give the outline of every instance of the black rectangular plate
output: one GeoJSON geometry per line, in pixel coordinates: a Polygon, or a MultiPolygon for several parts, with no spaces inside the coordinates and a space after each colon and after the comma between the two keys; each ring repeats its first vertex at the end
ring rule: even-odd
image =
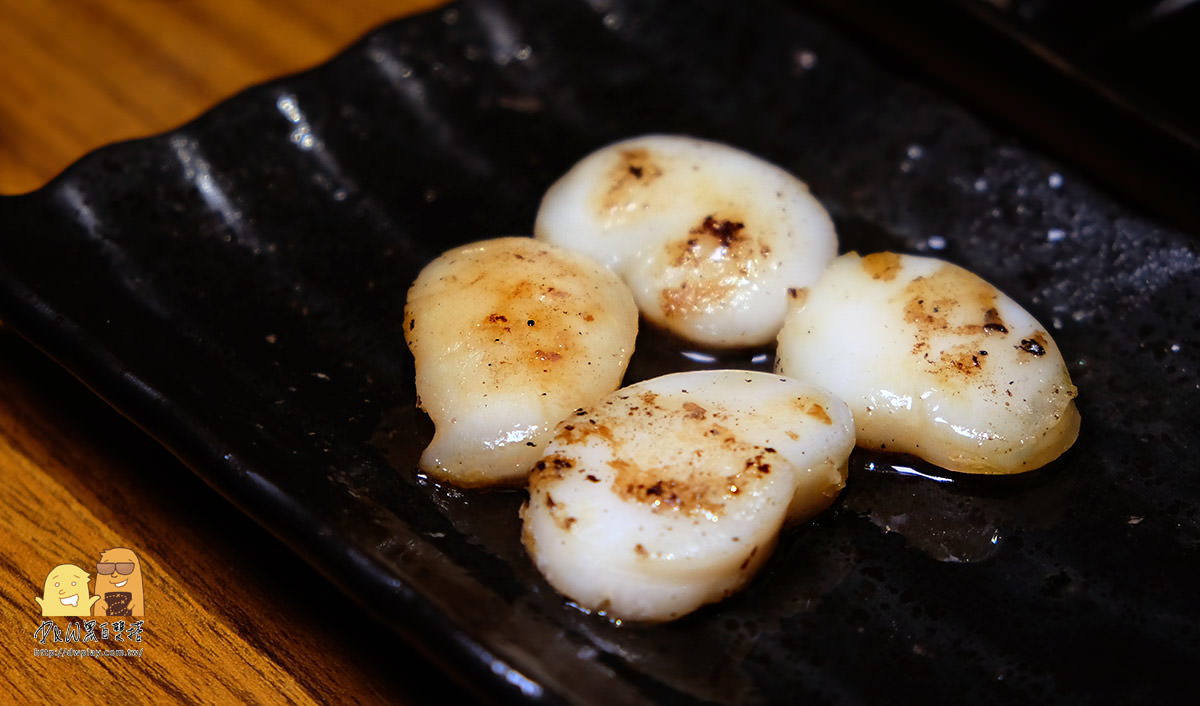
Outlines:
{"type": "Polygon", "coordinates": [[[1157,702],[1185,688],[1200,657],[1195,578],[1200,542],[1200,482],[1194,468],[1200,400],[1200,250],[1195,239],[1136,213],[1066,166],[1046,159],[925,87],[898,78],[830,27],[785,3],[469,0],[383,27],[318,69],[249,90],[172,133],[100,149],[36,193],[0,199],[0,317],[94,389],[360,602],[489,699],[529,703],[806,702],[1157,702]],[[1084,430],[1074,449],[1046,470],[1018,478],[920,477],[927,470],[859,458],[842,500],[817,522],[788,531],[758,580],[732,599],[667,626],[617,626],[572,608],[540,579],[518,544],[520,492],[460,492],[428,482],[414,468],[430,426],[414,405],[412,361],[400,330],[406,288],[424,263],[452,244],[530,231],[541,192],[576,159],[607,142],[654,130],[722,140],[771,159],[806,180],[835,216],[844,250],[892,249],[943,256],[983,275],[1032,311],[1055,335],[1079,387],[1084,430]]]}

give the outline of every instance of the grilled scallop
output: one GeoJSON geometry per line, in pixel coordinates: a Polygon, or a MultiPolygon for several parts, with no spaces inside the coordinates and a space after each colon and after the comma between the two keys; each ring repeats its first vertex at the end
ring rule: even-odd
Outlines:
{"type": "Polygon", "coordinates": [[[958,266],[931,258],[883,252],[861,257],[854,252],[837,258],[817,283],[797,298],[778,339],[776,372],[821,382],[851,406],[860,446],[912,454],[952,471],[1006,475],[1031,470],[1053,461],[1075,442],[1081,420],[1073,400],[1077,395],[1062,356],[1049,333],[1026,310],[986,281],[958,266]]]}
{"type": "Polygon", "coordinates": [[[529,480],[529,499],[523,510],[523,543],[550,584],[584,608],[619,620],[661,621],[673,619],[732,594],[749,580],[771,552],[784,523],[804,521],[828,507],[844,485],[849,454],[854,444],[853,423],[845,404],[812,385],[762,372],[723,370],[671,374],[631,385],[573,413],[560,424],[529,480]]]}
{"type": "Polygon", "coordinates": [[[803,183],[782,169],[727,145],[678,136],[652,135],[620,142],[596,151],[579,162],[547,190],[537,215],[534,237],[591,255],[619,273],[632,289],[641,313],[650,321],[688,341],[707,347],[747,347],[772,342],[786,314],[788,290],[812,284],[837,251],[837,238],[829,216],[803,183]]]}
{"type": "Polygon", "coordinates": [[[522,483],[534,462],[542,456],[555,424],[577,407],[590,404],[618,387],[633,350],[639,321],[636,307],[626,286],[605,267],[583,255],[528,238],[510,237],[478,242],[447,252],[426,266],[410,289],[405,310],[405,335],[415,361],[418,402],[435,423],[435,437],[420,458],[420,467],[434,477],[462,486],[522,483]]]}

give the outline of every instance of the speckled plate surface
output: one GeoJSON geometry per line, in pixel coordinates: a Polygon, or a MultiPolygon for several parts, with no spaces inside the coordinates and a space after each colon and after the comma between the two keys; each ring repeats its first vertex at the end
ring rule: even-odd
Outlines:
{"type": "MultiPolygon", "coordinates": [[[[774,3],[471,0],[379,29],[322,68],[247,91],[175,132],[98,150],[33,195],[0,199],[0,317],[64,365],[345,590],[485,696],[501,701],[625,703],[715,702],[1152,703],[1185,688],[1200,657],[1195,578],[1200,534],[1196,409],[1200,409],[1200,247],[1194,237],[1155,224],[1090,186],[1084,177],[1027,149],[925,88],[897,79],[830,28],[787,5],[774,3]],[[860,457],[841,501],[817,522],[788,531],[758,580],[733,599],[668,626],[616,626],[573,609],[544,584],[519,548],[516,492],[464,493],[425,482],[414,469],[430,425],[414,407],[412,362],[400,331],[405,289],[425,261],[458,242],[529,231],[541,191],[576,158],[609,141],[652,130],[720,139],[765,156],[803,177],[836,217],[844,250],[884,248],[941,255],[989,278],[1039,317],[1063,348],[1079,391],[1084,430],[1076,447],[1051,467],[1018,479],[963,479],[901,462],[860,457]]],[[[685,366],[678,353],[651,341],[641,349],[631,377],[685,366]]]]}

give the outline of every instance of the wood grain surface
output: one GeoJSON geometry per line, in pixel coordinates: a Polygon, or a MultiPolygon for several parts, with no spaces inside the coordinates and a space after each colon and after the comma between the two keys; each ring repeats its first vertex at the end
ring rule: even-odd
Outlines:
{"type": "Polygon", "coordinates": [[[20,193],[36,189],[88,151],[111,142],[153,134],[178,126],[245,87],[320,64],[371,29],[392,19],[441,5],[445,0],[355,0],[349,3],[319,0],[0,0],[0,194],[20,193]]]}
{"type": "MultiPolygon", "coordinates": [[[[0,598],[0,702],[47,703],[81,700],[127,703],[459,703],[464,693],[194,475],[148,437],[0,323],[0,598]],[[129,631],[133,619],[125,618],[124,642],[117,641],[116,617],[90,618],[111,629],[108,638],[85,643],[70,636],[88,618],[43,618],[36,600],[52,567],[69,562],[93,573],[101,552],[112,547],[133,548],[143,567],[146,611],[139,635],[129,631]],[[137,656],[45,656],[36,649],[140,650],[137,656]],[[38,629],[46,619],[65,632],[61,643],[38,629]]],[[[114,141],[153,134],[179,125],[247,86],[322,63],[375,25],[440,4],[431,0],[360,0],[351,4],[306,0],[91,0],[0,0],[0,194],[35,190],[88,151],[114,141]]]]}

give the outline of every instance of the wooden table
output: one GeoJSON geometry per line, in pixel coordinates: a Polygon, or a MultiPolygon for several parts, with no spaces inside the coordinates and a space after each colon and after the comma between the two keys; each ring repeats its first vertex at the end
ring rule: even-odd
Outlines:
{"type": "MultiPolygon", "coordinates": [[[[1,701],[36,703],[64,701],[246,703],[444,703],[461,699],[461,692],[324,580],[126,420],[12,332],[0,325],[0,593],[5,603],[0,622],[1,701]],[[115,641],[40,643],[36,632],[44,620],[36,600],[52,567],[69,562],[93,572],[102,550],[131,547],[143,564],[146,610],[140,643],[115,641]],[[140,648],[140,656],[47,657],[34,650],[140,648]]],[[[0,0],[0,194],[35,190],[83,154],[106,143],[161,132],[185,122],[246,86],[319,64],[380,23],[439,4],[439,0],[360,0],[356,2],[237,0],[0,0]]],[[[60,628],[81,621],[57,617],[60,628]]]]}

